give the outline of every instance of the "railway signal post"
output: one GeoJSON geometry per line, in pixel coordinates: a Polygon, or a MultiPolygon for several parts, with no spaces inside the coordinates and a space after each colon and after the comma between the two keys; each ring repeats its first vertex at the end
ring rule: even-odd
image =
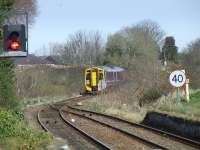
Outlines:
{"type": "Polygon", "coordinates": [[[4,25],[3,28],[3,52],[4,56],[27,56],[26,40],[25,29],[25,25],[21,24],[19,25],[4,25]]]}

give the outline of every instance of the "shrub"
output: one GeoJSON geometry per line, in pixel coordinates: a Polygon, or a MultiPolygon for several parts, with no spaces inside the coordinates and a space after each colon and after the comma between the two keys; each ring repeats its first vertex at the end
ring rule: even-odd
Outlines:
{"type": "Polygon", "coordinates": [[[19,105],[18,104],[15,93],[15,85],[14,76],[15,78],[14,70],[14,66],[13,62],[9,59],[4,59],[0,60],[0,106],[5,108],[12,109],[17,109],[19,105]]]}
{"type": "Polygon", "coordinates": [[[158,88],[151,88],[149,89],[145,92],[144,93],[142,97],[140,99],[140,106],[141,106],[145,103],[150,103],[156,100],[160,97],[162,96],[162,91],[158,88]]]}
{"type": "Polygon", "coordinates": [[[26,125],[23,120],[23,116],[20,112],[16,112],[1,110],[0,113],[0,137],[1,145],[5,146],[7,150],[8,149],[13,149],[26,150],[30,150],[34,149],[38,147],[44,147],[49,144],[51,143],[51,138],[49,135],[42,131],[33,131],[29,128],[26,125]]]}
{"type": "Polygon", "coordinates": [[[62,96],[66,96],[66,95],[70,96],[73,94],[72,91],[75,93],[80,93],[81,83],[83,68],[79,67],[75,68],[54,68],[50,66],[42,66],[38,65],[27,68],[16,68],[17,94],[18,97],[27,98],[33,98],[42,97],[49,96],[47,97],[62,96]]]}

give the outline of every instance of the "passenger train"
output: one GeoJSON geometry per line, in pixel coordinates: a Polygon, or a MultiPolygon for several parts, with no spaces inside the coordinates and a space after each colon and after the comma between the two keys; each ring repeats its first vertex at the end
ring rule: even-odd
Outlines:
{"type": "Polygon", "coordinates": [[[96,94],[106,89],[106,88],[111,86],[122,80],[123,76],[122,75],[124,71],[124,69],[119,67],[112,67],[104,66],[100,66],[98,67],[89,67],[85,68],[84,73],[84,94],[96,94]]]}

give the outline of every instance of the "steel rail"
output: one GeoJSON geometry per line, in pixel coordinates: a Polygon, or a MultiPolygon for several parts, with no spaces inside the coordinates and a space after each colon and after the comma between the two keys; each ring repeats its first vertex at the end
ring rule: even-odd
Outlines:
{"type": "Polygon", "coordinates": [[[40,116],[41,111],[42,111],[44,110],[40,110],[37,114],[37,119],[40,125],[46,132],[50,132],[42,122],[40,116]]]}
{"type": "MultiPolygon", "coordinates": [[[[102,125],[110,128],[115,130],[116,131],[117,131],[128,136],[141,142],[142,143],[143,143],[150,146],[154,148],[156,148],[164,150],[169,150],[169,149],[158,144],[157,144],[145,139],[133,134],[126,131],[120,129],[108,124],[102,122],[91,118],[84,115],[78,114],[73,112],[67,111],[69,110],[64,110],[64,112],[68,112],[74,115],[84,118],[91,120],[102,125]]],[[[60,112],[64,118],[63,110],[60,110],[60,112]]]]}
{"type": "MultiPolygon", "coordinates": [[[[82,130],[76,127],[72,124],[63,118],[63,117],[60,112],[60,109],[55,106],[54,105],[54,104],[50,104],[49,106],[52,107],[50,108],[58,112],[60,117],[62,121],[66,126],[70,126],[71,127],[81,135],[83,135],[88,141],[89,142],[95,145],[100,149],[105,150],[113,150],[110,147],[105,144],[94,137],[88,134],[82,130]]],[[[41,113],[43,110],[43,109],[39,111],[38,111],[37,115],[37,119],[40,125],[46,132],[50,132],[48,128],[42,123],[41,114],[41,113]]],[[[73,100],[78,98],[82,98],[82,96],[78,97],[74,97],[67,100],[73,100]]],[[[58,103],[54,103],[56,104],[58,103]]]]}
{"type": "Polygon", "coordinates": [[[175,134],[160,130],[155,128],[149,127],[149,126],[137,123],[134,123],[120,118],[108,115],[101,113],[96,112],[82,109],[73,107],[73,106],[68,105],[66,106],[73,110],[77,110],[81,112],[93,113],[93,114],[105,117],[119,121],[126,123],[130,125],[134,126],[148,130],[152,131],[163,136],[170,137],[174,138],[175,140],[179,140],[178,141],[183,143],[184,144],[188,144],[193,147],[198,148],[200,149],[200,142],[189,139],[175,134]]]}
{"type": "Polygon", "coordinates": [[[72,127],[76,130],[78,131],[85,136],[91,140],[96,144],[102,148],[103,149],[108,150],[112,150],[110,147],[105,144],[94,137],[90,135],[81,129],[72,124],[71,122],[64,118],[64,116],[61,111],[60,109],[59,111],[60,117],[61,117],[63,121],[72,127]]]}

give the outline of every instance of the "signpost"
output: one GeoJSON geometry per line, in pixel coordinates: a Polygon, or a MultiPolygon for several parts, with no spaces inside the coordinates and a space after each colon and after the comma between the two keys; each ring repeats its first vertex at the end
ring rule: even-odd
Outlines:
{"type": "Polygon", "coordinates": [[[186,78],[184,71],[180,70],[177,70],[173,71],[170,75],[169,80],[172,86],[177,87],[177,88],[181,87],[185,84],[186,78]]]}
{"type": "Polygon", "coordinates": [[[185,84],[186,80],[185,71],[183,70],[176,70],[174,71],[170,74],[169,79],[171,85],[177,88],[177,100],[180,101],[180,99],[179,88],[183,86],[185,84]]]}

